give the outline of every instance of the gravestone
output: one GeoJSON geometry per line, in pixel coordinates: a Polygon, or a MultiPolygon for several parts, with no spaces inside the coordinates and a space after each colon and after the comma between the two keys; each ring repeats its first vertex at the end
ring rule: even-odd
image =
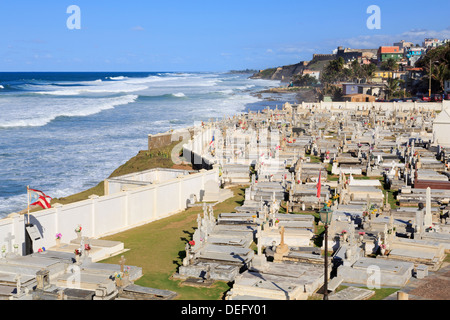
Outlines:
{"type": "Polygon", "coordinates": [[[429,186],[426,190],[426,203],[425,214],[423,222],[423,227],[426,228],[431,227],[432,225],[431,203],[431,190],[429,186]]]}

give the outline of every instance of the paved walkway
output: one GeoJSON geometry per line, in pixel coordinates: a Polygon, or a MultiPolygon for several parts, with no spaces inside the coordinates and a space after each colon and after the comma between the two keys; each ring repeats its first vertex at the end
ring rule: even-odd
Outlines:
{"type": "MultiPolygon", "coordinates": [[[[434,272],[429,272],[428,276],[423,279],[412,278],[407,285],[399,291],[404,292],[409,295],[409,300],[450,300],[450,263],[444,262],[440,269],[434,272]]],[[[383,300],[397,300],[397,293],[394,293],[383,300]]]]}

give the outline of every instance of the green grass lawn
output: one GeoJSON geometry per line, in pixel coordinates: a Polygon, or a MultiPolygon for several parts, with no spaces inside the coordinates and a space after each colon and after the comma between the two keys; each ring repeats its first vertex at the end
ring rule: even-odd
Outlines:
{"type": "MultiPolygon", "coordinates": [[[[225,292],[230,289],[229,283],[217,281],[212,288],[205,288],[182,286],[180,280],[172,280],[171,277],[177,270],[185,256],[185,243],[191,240],[197,226],[197,215],[203,213],[202,207],[193,207],[172,216],[107,237],[102,239],[123,242],[126,249],[131,249],[123,254],[126,260],[126,264],[142,267],[144,275],[134,283],[143,286],[178,292],[177,300],[215,300],[222,299],[225,292]]],[[[234,207],[242,205],[245,192],[243,187],[232,187],[235,196],[213,207],[215,215],[225,212],[235,212],[234,207]]],[[[102,261],[100,262],[119,264],[120,255],[102,261]]]]}
{"type": "MultiPolygon", "coordinates": [[[[359,288],[371,290],[376,292],[375,293],[371,298],[367,299],[370,300],[382,300],[392,294],[398,291],[400,289],[394,288],[386,288],[374,289],[370,289],[366,287],[359,287],[359,288]]],[[[336,290],[336,292],[340,291],[348,287],[349,286],[340,285],[336,290]]]]}

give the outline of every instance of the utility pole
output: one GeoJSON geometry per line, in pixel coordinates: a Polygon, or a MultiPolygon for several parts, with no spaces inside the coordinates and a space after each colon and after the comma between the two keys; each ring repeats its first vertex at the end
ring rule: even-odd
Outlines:
{"type": "Polygon", "coordinates": [[[431,70],[432,66],[432,62],[430,58],[430,64],[429,79],[429,96],[431,100],[431,80],[432,74],[431,70]]]}

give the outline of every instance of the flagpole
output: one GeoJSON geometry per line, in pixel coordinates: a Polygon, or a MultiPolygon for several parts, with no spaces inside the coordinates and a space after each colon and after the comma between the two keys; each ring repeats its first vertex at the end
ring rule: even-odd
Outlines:
{"type": "Polygon", "coordinates": [[[321,169],[319,172],[319,176],[317,188],[318,191],[317,192],[318,199],[319,209],[320,211],[320,199],[321,183],[321,169]]]}
{"type": "Polygon", "coordinates": [[[27,209],[28,223],[29,225],[29,219],[30,209],[30,205],[29,190],[29,186],[27,186],[27,209]]]}

